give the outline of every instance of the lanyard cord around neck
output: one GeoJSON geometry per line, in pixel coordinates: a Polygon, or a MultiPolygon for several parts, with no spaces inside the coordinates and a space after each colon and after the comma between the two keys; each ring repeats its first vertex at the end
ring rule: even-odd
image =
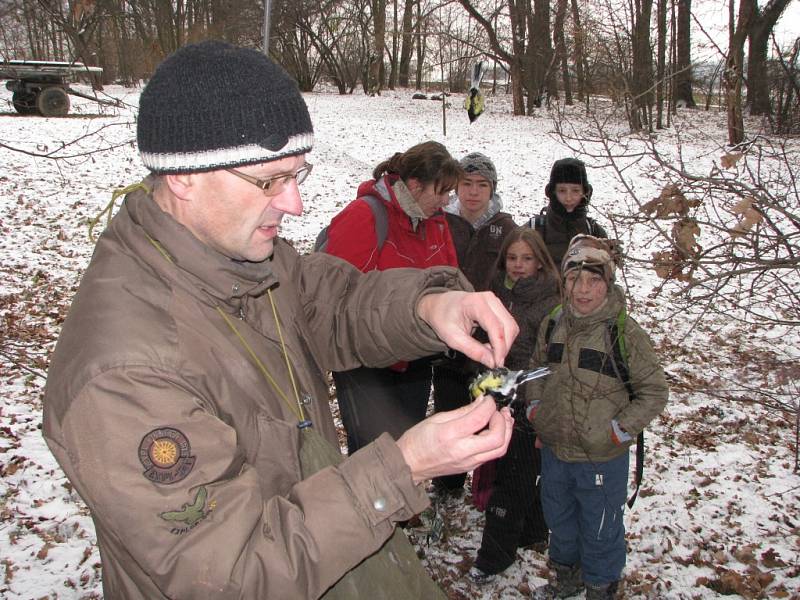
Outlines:
{"type": "MultiPolygon", "coordinates": [[[[214,307],[248,353],[252,361],[257,367],[266,381],[270,384],[291,411],[298,419],[298,425],[301,429],[312,425],[311,421],[306,419],[287,351],[273,296],[271,290],[267,290],[273,315],[276,325],[282,353],[284,357],[295,397],[296,409],[286,394],[279,386],[266,367],[249,344],[244,338],[228,315],[218,305],[214,307]]],[[[151,243],[168,262],[175,263],[160,243],[146,234],[151,243]]]]}
{"type": "Polygon", "coordinates": [[[288,397],[279,386],[266,367],[239,331],[229,316],[225,314],[220,307],[216,306],[218,312],[246,350],[266,380],[297,417],[301,428],[311,425],[310,421],[306,420],[293,372],[291,366],[276,309],[272,291],[268,290],[269,299],[275,321],[281,347],[294,393],[297,411],[294,407],[288,397]]]}

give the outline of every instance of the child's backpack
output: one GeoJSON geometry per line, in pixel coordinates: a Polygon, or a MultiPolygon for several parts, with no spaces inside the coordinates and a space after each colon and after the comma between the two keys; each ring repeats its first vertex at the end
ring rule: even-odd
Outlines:
{"type": "MultiPolygon", "coordinates": [[[[379,197],[368,195],[359,197],[368,204],[374,217],[378,252],[382,249],[388,234],[388,214],[387,209],[384,203],[379,197]]],[[[315,241],[314,248],[314,252],[324,252],[328,242],[328,225],[319,232],[315,241]]]]}
{"type": "MultiPolygon", "coordinates": [[[[615,319],[610,318],[605,322],[612,342],[613,352],[611,356],[613,370],[619,377],[626,389],[630,402],[634,400],[635,394],[631,384],[628,366],[628,356],[625,341],[625,326],[627,315],[624,306],[615,319]]],[[[642,431],[637,438],[635,482],[637,487],[627,502],[628,508],[632,507],[638,495],[643,477],[644,449],[644,432],[642,431]]],[[[545,334],[545,341],[548,359],[550,362],[551,353],[550,342],[556,326],[563,312],[562,305],[558,305],[550,312],[545,334]]]]}
{"type": "MultiPolygon", "coordinates": [[[[528,227],[536,230],[541,236],[543,241],[547,242],[546,227],[546,215],[548,210],[548,206],[546,206],[541,209],[540,213],[530,218],[527,224],[528,227]]],[[[589,235],[596,237],[605,237],[598,224],[593,218],[587,216],[585,217],[588,227],[589,235]]]]}

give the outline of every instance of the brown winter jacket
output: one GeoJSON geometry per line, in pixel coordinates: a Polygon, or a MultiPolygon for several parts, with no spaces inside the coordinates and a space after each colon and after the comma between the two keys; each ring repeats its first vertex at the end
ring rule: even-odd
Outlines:
{"type": "Polygon", "coordinates": [[[632,317],[626,317],[624,332],[625,344],[629,356],[628,367],[635,398],[632,403],[624,385],[613,369],[613,348],[607,325],[607,319],[616,319],[625,302],[624,293],[617,285],[609,287],[608,302],[595,313],[584,316],[576,315],[567,305],[552,333],[549,356],[545,340],[548,318],[544,319],[539,330],[535,353],[530,366],[549,366],[553,374],[529,383],[526,392],[528,402],[541,401],[534,417],[534,427],[542,443],[550,448],[560,460],[567,462],[606,462],[624,453],[648,423],[662,411],[668,399],[668,388],[662,368],[648,336],[632,317]],[[618,445],[611,440],[611,419],[616,419],[621,427],[631,436],[632,441],[618,445]]]}
{"type": "Polygon", "coordinates": [[[484,291],[489,289],[496,262],[502,245],[506,237],[516,226],[511,216],[504,212],[498,212],[476,230],[467,220],[460,216],[451,212],[445,212],[446,217],[457,253],[459,268],[467,277],[477,291],[484,291]]]}
{"type": "Polygon", "coordinates": [[[519,332],[512,345],[505,360],[505,366],[512,370],[526,369],[532,357],[540,324],[545,316],[562,301],[558,282],[539,274],[535,277],[527,277],[519,279],[510,290],[505,284],[506,271],[497,271],[491,289],[513,316],[519,327],[519,332]]]}
{"type": "Polygon", "coordinates": [[[44,401],[44,438],[93,515],[102,559],[106,599],[211,598],[303,599],[320,597],[341,575],[379,548],[393,532],[395,523],[424,510],[429,500],[421,486],[415,486],[397,445],[385,435],[342,463],[300,480],[298,417],[274,391],[215,307],[224,311],[289,399],[294,398],[267,291],[271,290],[298,390],[314,428],[338,448],[324,375],[325,369],[346,370],[364,363],[378,367],[444,350],[444,346],[414,312],[423,293],[470,287],[453,269],[404,270],[363,275],[342,260],[320,253],[301,257],[284,240],[276,240],[273,258],[262,263],[235,263],[205,246],[157,206],[146,192],[131,193],[96,248],[52,358],[44,401]]]}

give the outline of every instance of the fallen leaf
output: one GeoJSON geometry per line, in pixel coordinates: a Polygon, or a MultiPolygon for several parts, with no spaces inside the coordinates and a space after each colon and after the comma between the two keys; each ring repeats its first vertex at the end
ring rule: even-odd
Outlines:
{"type": "Polygon", "coordinates": [[[719,161],[723,168],[729,168],[733,166],[742,158],[743,154],[742,152],[733,152],[724,154],[719,161]]]}
{"type": "Polygon", "coordinates": [[[769,548],[761,554],[761,559],[765,567],[772,569],[772,568],[785,567],[789,565],[783,560],[781,558],[773,548],[769,548]]]}

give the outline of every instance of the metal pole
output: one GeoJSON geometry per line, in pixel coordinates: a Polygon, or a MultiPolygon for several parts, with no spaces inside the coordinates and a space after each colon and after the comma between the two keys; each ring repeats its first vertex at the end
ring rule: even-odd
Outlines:
{"type": "Polygon", "coordinates": [[[269,56],[269,42],[270,20],[271,4],[271,0],[264,0],[264,14],[263,37],[263,50],[266,56],[269,56]]]}

